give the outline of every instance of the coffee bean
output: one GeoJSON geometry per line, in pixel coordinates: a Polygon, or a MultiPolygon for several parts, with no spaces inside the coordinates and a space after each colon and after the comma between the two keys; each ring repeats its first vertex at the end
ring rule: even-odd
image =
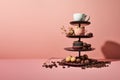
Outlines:
{"type": "Polygon", "coordinates": [[[80,68],[85,69],[85,67],[83,66],[80,68]]]}
{"type": "Polygon", "coordinates": [[[88,59],[88,56],[85,54],[82,56],[86,59],[88,59]]]}
{"type": "Polygon", "coordinates": [[[90,63],[89,60],[85,60],[84,62],[85,64],[89,64],[90,63]]]}
{"type": "Polygon", "coordinates": [[[69,68],[70,68],[70,66],[66,66],[69,68]]]}
{"type": "Polygon", "coordinates": [[[65,68],[65,66],[61,67],[64,68],[65,68]]]}
{"type": "Polygon", "coordinates": [[[49,68],[52,69],[54,66],[56,68],[58,67],[58,65],[63,67],[62,68],[67,68],[65,66],[67,66],[68,68],[71,67],[71,65],[74,67],[75,66],[75,67],[81,67],[82,69],[85,69],[85,68],[92,68],[95,67],[96,68],[108,67],[109,65],[108,64],[112,63],[110,61],[99,61],[95,59],[90,59],[88,57],[86,54],[82,56],[79,57],[76,57],[76,61],[75,62],[67,62],[65,60],[62,60],[62,61],[57,61],[56,63],[55,61],[52,61],[50,63],[43,63],[42,67],[49,68]],[[77,60],[77,59],[79,59],[77,60]],[[59,64],[57,65],[57,64],[59,64]],[[70,64],[70,65],[69,64],[70,64]]]}

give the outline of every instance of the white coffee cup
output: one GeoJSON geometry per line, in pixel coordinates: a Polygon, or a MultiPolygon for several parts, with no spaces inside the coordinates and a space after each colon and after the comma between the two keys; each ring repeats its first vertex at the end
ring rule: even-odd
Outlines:
{"type": "Polygon", "coordinates": [[[85,21],[87,15],[86,15],[82,13],[74,13],[73,16],[73,20],[76,21],[85,21]]]}

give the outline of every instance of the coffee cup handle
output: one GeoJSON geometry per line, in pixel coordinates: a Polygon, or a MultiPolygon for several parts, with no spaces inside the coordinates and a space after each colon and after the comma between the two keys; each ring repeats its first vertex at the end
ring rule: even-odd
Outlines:
{"type": "Polygon", "coordinates": [[[89,15],[88,19],[84,20],[86,21],[89,21],[90,20],[90,16],[89,15]]]}

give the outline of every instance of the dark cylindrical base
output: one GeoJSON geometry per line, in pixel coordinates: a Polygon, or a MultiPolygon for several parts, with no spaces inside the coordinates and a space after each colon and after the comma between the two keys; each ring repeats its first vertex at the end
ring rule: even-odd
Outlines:
{"type": "Polygon", "coordinates": [[[81,53],[80,55],[80,50],[79,52],[79,56],[77,57],[80,57],[81,53]]]}

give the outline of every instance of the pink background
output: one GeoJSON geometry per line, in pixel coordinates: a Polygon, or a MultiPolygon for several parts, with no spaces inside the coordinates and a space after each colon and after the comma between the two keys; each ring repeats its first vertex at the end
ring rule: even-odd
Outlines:
{"type": "Polygon", "coordinates": [[[87,52],[90,57],[99,58],[104,58],[103,52],[107,52],[104,49],[102,52],[102,47],[106,42],[111,41],[118,44],[120,43],[120,35],[119,37],[120,31],[119,33],[120,27],[120,4],[119,6],[120,0],[0,0],[0,57],[1,59],[16,58],[41,58],[60,57],[64,57],[68,55],[77,55],[77,53],[73,52],[69,52],[64,50],[64,47],[72,46],[72,42],[76,40],[77,39],[70,39],[65,37],[65,35],[62,35],[61,32],[60,27],[61,29],[62,25],[67,26],[72,26],[68,23],[72,20],[72,17],[73,13],[84,13],[90,16],[91,16],[91,20],[90,20],[92,24],[86,27],[87,30],[94,33],[94,37],[89,39],[83,39],[84,41],[92,44],[92,46],[96,48],[96,50],[91,52],[87,52]]]}
{"type": "Polygon", "coordinates": [[[120,27],[120,0],[0,0],[0,60],[0,80],[81,80],[116,80],[120,80],[120,75],[119,77],[120,69],[119,71],[120,65],[120,61],[114,61],[109,67],[105,68],[98,69],[94,68],[91,69],[91,68],[84,70],[77,68],[69,68],[63,69],[60,67],[51,69],[41,68],[42,64],[47,60],[38,59],[41,58],[47,58],[54,57],[63,58],[69,55],[78,55],[77,52],[73,52],[65,51],[64,48],[70,46],[72,46],[73,41],[78,40],[76,39],[70,39],[65,37],[65,35],[62,35],[60,29],[63,25],[68,27],[69,26],[73,26],[68,23],[72,20],[72,17],[73,13],[84,13],[90,16],[91,16],[91,20],[90,20],[92,24],[86,27],[86,28],[88,32],[92,32],[94,33],[94,37],[89,39],[81,39],[84,41],[92,44],[92,46],[96,48],[96,50],[91,52],[83,52],[94,58],[113,58],[120,59],[120,35],[119,37],[120,31],[119,33],[120,27]]]}

